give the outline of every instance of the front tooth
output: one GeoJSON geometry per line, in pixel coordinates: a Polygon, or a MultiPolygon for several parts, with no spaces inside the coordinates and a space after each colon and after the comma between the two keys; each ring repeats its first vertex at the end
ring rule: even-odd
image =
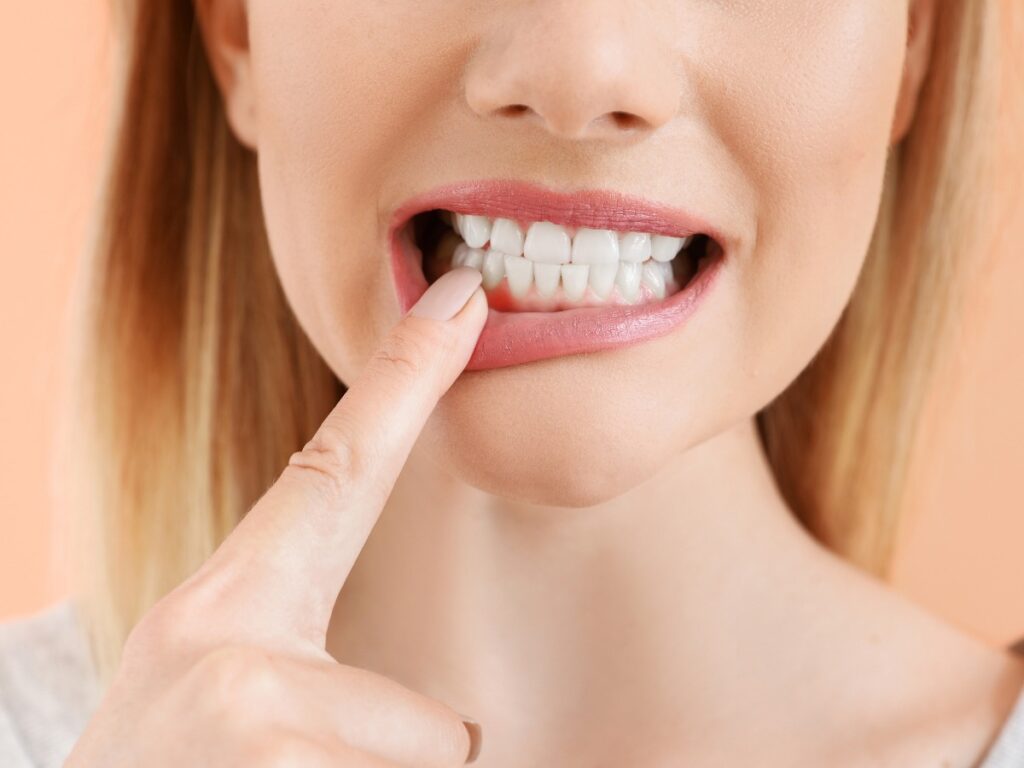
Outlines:
{"type": "Polygon", "coordinates": [[[591,264],[616,264],[619,259],[619,242],[617,234],[611,231],[586,228],[580,228],[573,237],[571,259],[572,263],[591,264]]]}
{"type": "Polygon", "coordinates": [[[505,276],[505,254],[498,251],[488,250],[484,252],[482,273],[483,275],[483,286],[486,291],[495,288],[505,276]]]}
{"type": "Polygon", "coordinates": [[[581,299],[585,292],[587,286],[588,280],[589,265],[583,264],[566,264],[561,266],[561,274],[563,291],[568,299],[575,301],[581,299]]]}
{"type": "Polygon", "coordinates": [[[515,221],[503,218],[499,218],[494,221],[490,235],[490,247],[503,253],[518,256],[523,255],[523,232],[515,221]]]}
{"type": "Polygon", "coordinates": [[[652,261],[647,261],[642,266],[642,275],[641,280],[644,285],[651,289],[652,294],[657,298],[664,298],[666,289],[666,281],[665,274],[659,263],[652,261]]]}
{"type": "Polygon", "coordinates": [[[652,239],[652,251],[651,255],[654,260],[660,262],[667,262],[672,260],[678,253],[682,244],[682,238],[660,235],[655,235],[652,239]]]}
{"type": "Polygon", "coordinates": [[[502,256],[505,262],[505,271],[510,291],[516,298],[523,298],[528,292],[533,280],[533,263],[526,258],[506,254],[502,256]]]}
{"type": "Polygon", "coordinates": [[[641,263],[623,261],[619,264],[616,276],[616,284],[618,287],[620,295],[626,300],[631,303],[636,300],[638,294],[643,268],[641,263]]]}
{"type": "Polygon", "coordinates": [[[470,249],[464,242],[461,242],[456,245],[452,256],[451,263],[452,268],[456,268],[465,265],[465,258],[470,249]]]}
{"type": "Polygon", "coordinates": [[[649,259],[651,255],[651,238],[647,233],[633,232],[629,232],[620,236],[619,246],[620,254],[619,258],[622,262],[639,263],[649,259]]]}
{"type": "Polygon", "coordinates": [[[561,266],[556,264],[533,263],[533,274],[538,293],[545,297],[551,297],[557,290],[561,275],[561,266]]]}
{"type": "Polygon", "coordinates": [[[600,298],[605,299],[610,293],[614,285],[619,266],[618,262],[606,264],[595,264],[590,266],[589,275],[589,284],[594,293],[600,298]]]}
{"type": "Polygon", "coordinates": [[[562,227],[549,222],[540,221],[531,224],[526,235],[524,246],[524,253],[526,258],[533,262],[553,264],[566,264],[570,262],[571,252],[571,238],[567,231],[562,227]]]}
{"type": "Polygon", "coordinates": [[[459,232],[465,241],[470,247],[481,248],[487,243],[490,237],[492,226],[491,220],[485,216],[469,215],[461,215],[461,225],[459,232]]]}

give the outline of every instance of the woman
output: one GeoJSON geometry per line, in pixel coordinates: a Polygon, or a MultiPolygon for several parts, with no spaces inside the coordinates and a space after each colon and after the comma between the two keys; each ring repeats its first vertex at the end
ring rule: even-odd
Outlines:
{"type": "Polygon", "coordinates": [[[128,78],[94,277],[87,353],[96,509],[85,561],[94,579],[81,602],[7,630],[4,699],[13,734],[3,764],[131,765],[490,766],[1012,766],[1024,764],[1024,661],[935,618],[885,586],[918,405],[951,334],[958,289],[989,228],[994,112],[1009,2],[917,0],[429,2],[166,0],[123,4],[128,78]]]}

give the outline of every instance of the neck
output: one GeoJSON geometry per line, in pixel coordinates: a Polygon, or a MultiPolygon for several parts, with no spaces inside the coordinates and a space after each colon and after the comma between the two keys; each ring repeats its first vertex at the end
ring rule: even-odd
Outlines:
{"type": "Polygon", "coordinates": [[[738,703],[776,709],[784,690],[834,663],[834,648],[825,647],[815,660],[805,638],[822,616],[835,623],[835,635],[849,634],[851,617],[835,606],[838,590],[864,589],[867,581],[820,548],[795,520],[779,495],[751,420],[674,458],[654,477],[618,498],[581,510],[523,504],[485,494],[440,471],[424,452],[415,450],[338,600],[328,637],[328,650],[342,662],[374,670],[485,722],[500,723],[511,745],[548,740],[533,756],[556,754],[559,745],[591,743],[594,731],[621,734],[672,728],[678,738],[706,739],[711,728],[736,717],[738,703]]]}

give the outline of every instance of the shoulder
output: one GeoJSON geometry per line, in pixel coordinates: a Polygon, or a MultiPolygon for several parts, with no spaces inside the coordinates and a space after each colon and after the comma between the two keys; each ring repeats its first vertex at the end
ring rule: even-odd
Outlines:
{"type": "MultiPolygon", "coordinates": [[[[1002,726],[979,768],[1018,768],[1024,765],[1024,690],[1022,688],[1009,715],[1002,726]]],[[[1012,652],[1024,656],[1024,636],[1008,648],[1012,652]]]]}
{"type": "Polygon", "coordinates": [[[0,624],[0,764],[14,768],[37,768],[61,765],[84,726],[97,699],[98,688],[85,635],[73,602],[64,601],[30,617],[0,624]]]}

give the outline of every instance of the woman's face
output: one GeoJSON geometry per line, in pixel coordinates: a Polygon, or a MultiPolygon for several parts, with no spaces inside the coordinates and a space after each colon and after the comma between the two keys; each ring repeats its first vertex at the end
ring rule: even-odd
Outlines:
{"type": "MultiPolygon", "coordinates": [[[[906,0],[377,0],[248,0],[248,77],[227,96],[249,102],[248,142],[257,150],[267,226],[279,276],[296,316],[340,379],[353,380],[402,311],[387,232],[395,212],[407,201],[446,184],[511,178],[561,191],[606,190],[685,211],[714,231],[723,253],[714,279],[686,321],[643,341],[463,374],[435,412],[425,435],[439,464],[472,484],[507,497],[574,507],[615,497],[655,473],[669,458],[754,415],[794,379],[825,341],[852,293],[873,230],[906,51],[908,6],[906,0]]],[[[541,217],[524,210],[517,218],[524,229],[541,217]]],[[[657,297],[641,291],[638,304],[657,303],[657,297]]]]}

